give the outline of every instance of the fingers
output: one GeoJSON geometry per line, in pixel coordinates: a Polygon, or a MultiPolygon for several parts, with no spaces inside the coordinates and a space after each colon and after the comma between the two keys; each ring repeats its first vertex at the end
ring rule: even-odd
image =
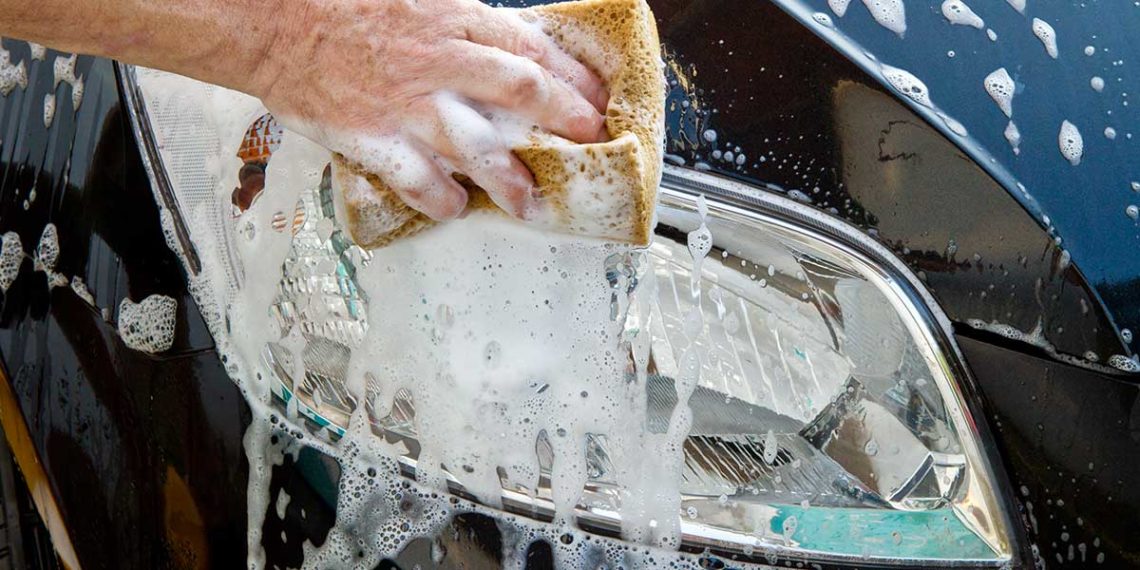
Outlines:
{"type": "Polygon", "coordinates": [[[495,106],[519,113],[544,129],[579,143],[589,143],[608,140],[603,128],[605,119],[590,102],[566,83],[554,77],[549,71],[533,61],[498,49],[468,42],[460,42],[445,79],[448,85],[441,85],[440,89],[454,89],[464,96],[478,102],[495,106]]]}
{"type": "Polygon", "coordinates": [[[397,137],[386,137],[378,141],[371,141],[366,145],[356,145],[357,151],[347,155],[357,161],[369,171],[377,175],[409,206],[438,221],[455,218],[466,208],[467,192],[414,143],[397,137]]]}
{"type": "Polygon", "coordinates": [[[468,39],[474,43],[497,48],[512,54],[534,61],[574,88],[601,113],[605,112],[609,96],[600,78],[584,65],[565,52],[535,24],[524,21],[517,12],[481,5],[480,18],[468,31],[468,39]]]}
{"type": "Polygon", "coordinates": [[[445,157],[461,172],[486,191],[493,201],[505,211],[518,218],[525,218],[534,206],[533,190],[535,183],[530,172],[502,141],[492,124],[473,109],[453,97],[435,96],[415,106],[411,112],[416,116],[408,130],[422,142],[445,157]]]}

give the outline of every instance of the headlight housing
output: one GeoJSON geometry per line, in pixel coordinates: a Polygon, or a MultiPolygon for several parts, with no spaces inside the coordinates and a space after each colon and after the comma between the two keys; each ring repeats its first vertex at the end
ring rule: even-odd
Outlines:
{"type": "MultiPolygon", "coordinates": [[[[805,206],[744,185],[692,171],[672,167],[663,181],[655,243],[645,252],[613,263],[611,284],[618,290],[637,282],[658,292],[656,304],[614,308],[623,314],[628,336],[649,339],[646,360],[647,431],[663,430],[678,399],[675,381],[682,374],[681,353],[691,345],[699,349],[699,384],[688,401],[693,422],[685,443],[680,519],[684,545],[748,559],[777,554],[816,561],[912,565],[1005,565],[1013,553],[1011,532],[991,467],[960,386],[967,377],[944,318],[916,280],[888,251],[851,229],[805,206]],[[699,296],[692,296],[693,259],[686,240],[701,224],[699,195],[707,201],[711,251],[699,268],[699,296]]],[[[228,316],[241,291],[249,258],[239,253],[241,237],[268,231],[292,235],[281,284],[273,294],[272,317],[282,331],[295,331],[304,341],[294,346],[288,337],[264,345],[254,366],[266,377],[280,407],[310,419],[310,431],[334,443],[361,404],[345,386],[348,360],[368,329],[367,302],[355,279],[372,255],[352,244],[338,228],[336,203],[327,174],[301,192],[301,201],[279,209],[270,227],[258,227],[242,216],[245,182],[235,171],[251,165],[265,173],[297,166],[272,162],[282,132],[254,99],[162,72],[122,68],[122,76],[171,245],[196,275],[203,256],[224,270],[197,278],[194,292],[220,342],[230,334],[228,316]]],[[[588,443],[589,480],[575,512],[580,526],[605,534],[617,533],[622,490],[613,483],[605,433],[596,435],[588,443]]],[[[398,395],[388,414],[378,418],[370,397],[364,404],[376,435],[405,443],[400,461],[414,474],[418,451],[414,403],[398,395]]],[[[535,449],[544,474],[537,489],[525,489],[503,479],[502,509],[547,520],[554,511],[548,476],[552,453],[538,441],[535,449]]],[[[463,495],[464,473],[451,471],[449,487],[463,495]]]]}

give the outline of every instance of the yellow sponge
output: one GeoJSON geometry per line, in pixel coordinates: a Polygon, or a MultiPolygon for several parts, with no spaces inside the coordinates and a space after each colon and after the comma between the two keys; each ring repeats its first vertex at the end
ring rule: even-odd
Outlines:
{"type": "MultiPolygon", "coordinates": [[[[605,124],[612,141],[580,145],[547,132],[530,133],[527,144],[512,149],[535,176],[539,208],[529,223],[551,230],[644,245],[648,243],[656,194],[661,175],[665,90],[662,59],[655,22],[645,0],[580,0],[525,9],[565,51],[593,69],[602,79],[610,95],[605,124]]],[[[356,244],[368,249],[378,248],[437,223],[406,205],[382,180],[337,153],[333,161],[334,183],[341,194],[350,232],[356,244]]],[[[453,174],[468,188],[470,209],[498,209],[488,196],[460,173],[453,174]]]]}

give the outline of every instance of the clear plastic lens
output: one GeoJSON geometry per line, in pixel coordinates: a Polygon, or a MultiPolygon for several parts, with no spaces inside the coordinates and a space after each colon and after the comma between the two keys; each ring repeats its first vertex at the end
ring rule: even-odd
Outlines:
{"type": "MultiPolygon", "coordinates": [[[[800,207],[761,194],[752,208],[736,199],[748,189],[677,169],[662,194],[656,240],[646,252],[614,260],[607,274],[615,288],[652,284],[658,301],[649,308],[614,306],[614,317],[629,309],[628,327],[650,322],[648,354],[629,354],[630,363],[647,357],[647,430],[665,431],[678,400],[674,381],[685,372],[681,357],[694,337],[699,349],[699,383],[688,402],[693,422],[685,444],[680,521],[685,544],[745,555],[772,549],[820,558],[891,562],[954,561],[999,564],[1009,559],[1009,543],[988,468],[957,391],[936,324],[897,272],[833,236],[796,222],[800,207]],[[692,294],[693,261],[685,236],[700,225],[695,188],[708,197],[712,249],[700,268],[699,297],[692,294]],[[704,335],[687,334],[695,327],[707,327],[704,335]]],[[[349,358],[367,330],[366,305],[354,277],[370,261],[369,253],[346,241],[339,231],[327,172],[319,186],[307,190],[293,212],[282,211],[271,229],[240,226],[237,215],[223,215],[211,235],[189,235],[195,247],[225,248],[244,233],[259,231],[291,232],[294,239],[272,310],[281,329],[304,337],[267,344],[262,355],[282,405],[301,412],[336,438],[360,403],[349,394],[344,381],[349,358]]],[[[225,212],[202,188],[216,184],[219,139],[263,135],[241,149],[271,161],[272,121],[246,112],[217,117],[213,91],[163,88],[162,76],[148,71],[139,82],[151,123],[145,127],[170,178],[177,211],[225,212]]],[[[614,483],[605,434],[588,441],[589,480],[577,512],[581,526],[614,533],[623,490],[614,483]]],[[[540,437],[535,449],[544,474],[537,489],[524,488],[503,477],[503,508],[544,519],[554,513],[549,483],[550,448],[540,437]]],[[[418,452],[411,399],[401,396],[378,418],[371,396],[365,403],[377,435],[405,444],[404,465],[414,470],[418,452]]],[[[463,473],[449,473],[453,490],[463,493],[463,473]]],[[[241,267],[233,267],[231,278],[240,283],[241,267]]],[[[232,207],[242,206],[239,186],[232,207]]]]}

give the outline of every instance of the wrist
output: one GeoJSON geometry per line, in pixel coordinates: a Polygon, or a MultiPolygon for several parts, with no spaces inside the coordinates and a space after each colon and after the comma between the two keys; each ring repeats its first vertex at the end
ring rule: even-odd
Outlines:
{"type": "Polygon", "coordinates": [[[308,43],[303,23],[311,17],[314,5],[306,0],[273,0],[267,9],[264,4],[258,9],[268,16],[260,20],[261,24],[257,28],[255,48],[247,83],[242,91],[265,101],[271,99],[276,85],[289,71],[289,62],[296,63],[295,54],[299,45],[308,43]]]}

